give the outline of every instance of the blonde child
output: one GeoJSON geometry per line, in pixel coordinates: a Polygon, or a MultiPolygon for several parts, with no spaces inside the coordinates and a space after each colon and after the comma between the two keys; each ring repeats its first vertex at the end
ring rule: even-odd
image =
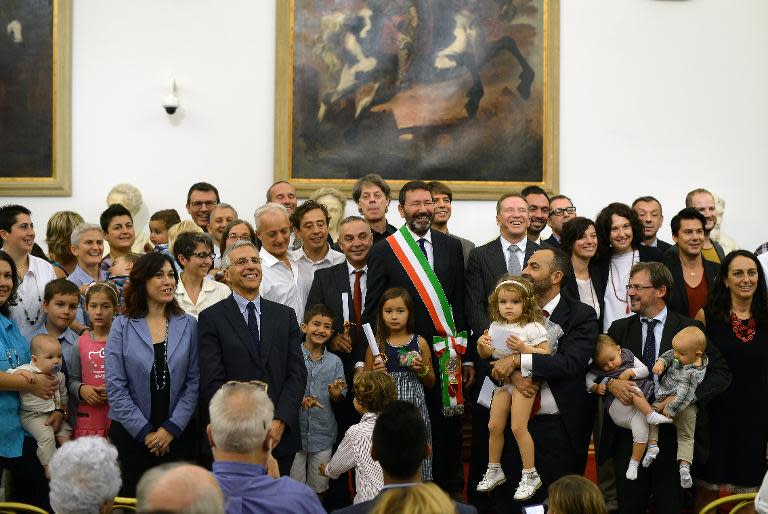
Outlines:
{"type": "Polygon", "coordinates": [[[353,383],[355,394],[353,405],[356,411],[362,416],[360,422],[349,428],[329,463],[320,465],[320,473],[334,479],[354,467],[355,471],[356,492],[354,504],[375,499],[383,487],[383,472],[380,464],[372,459],[371,452],[373,430],[378,414],[397,399],[397,390],[394,380],[384,372],[374,371],[361,371],[354,376],[353,383]]]}
{"type": "Polygon", "coordinates": [[[104,355],[106,340],[118,307],[118,293],[114,287],[107,283],[93,283],[87,288],[85,296],[85,309],[90,321],[90,331],[84,331],[76,343],[69,368],[70,378],[69,391],[71,396],[77,400],[75,437],[92,436],[107,437],[109,427],[108,408],[105,381],[104,355]]]}
{"type": "Polygon", "coordinates": [[[165,209],[153,213],[149,220],[150,236],[151,245],[145,245],[145,252],[151,251],[154,245],[154,251],[163,252],[169,255],[169,229],[181,221],[179,214],[175,209],[165,209]]]}
{"type": "MultiPolygon", "coordinates": [[[[489,298],[489,317],[492,322],[490,327],[478,339],[477,350],[481,358],[501,358],[514,352],[548,354],[551,348],[547,338],[547,331],[543,324],[544,318],[535,298],[531,284],[527,279],[515,276],[504,276],[499,282],[489,298]],[[509,333],[504,347],[493,346],[494,334],[509,333]]],[[[477,486],[477,491],[486,492],[507,481],[500,464],[504,440],[504,428],[511,411],[511,428],[518,445],[523,466],[522,476],[514,496],[515,500],[526,500],[543,484],[535,468],[534,442],[527,428],[535,399],[526,397],[509,383],[495,389],[490,409],[489,430],[489,465],[483,478],[477,486]]]]}
{"type": "MultiPolygon", "coordinates": [[[[380,352],[386,358],[378,357],[374,360],[371,350],[367,348],[365,364],[367,370],[386,371],[393,377],[397,386],[398,399],[408,401],[417,406],[427,428],[428,440],[431,445],[431,427],[425,399],[424,387],[430,388],[434,386],[436,377],[431,362],[431,353],[426,341],[413,332],[414,326],[414,304],[410,295],[404,288],[390,288],[384,292],[379,302],[376,329],[376,338],[380,352]]],[[[422,462],[422,479],[426,481],[432,480],[432,460],[431,455],[422,462]]]]}
{"type": "Polygon", "coordinates": [[[31,341],[31,362],[8,370],[9,373],[19,373],[25,376],[29,380],[32,375],[40,373],[55,377],[58,381],[58,387],[51,399],[42,399],[31,393],[25,392],[20,393],[20,410],[22,426],[38,443],[37,456],[41,464],[45,469],[45,476],[49,478],[48,465],[56,450],[57,443],[60,445],[69,440],[72,432],[70,425],[66,421],[67,416],[66,411],[68,400],[64,374],[60,371],[63,361],[61,343],[53,335],[40,334],[33,337],[31,341]],[[54,428],[46,422],[52,413],[57,411],[64,414],[64,420],[61,424],[59,430],[54,433],[54,428]]]}
{"type": "Polygon", "coordinates": [[[629,349],[623,349],[609,336],[602,334],[597,337],[592,368],[586,375],[586,386],[591,393],[604,396],[603,406],[609,416],[617,426],[632,430],[633,446],[631,456],[625,476],[629,480],[637,479],[639,465],[647,446],[649,434],[649,425],[656,425],[660,423],[668,423],[672,420],[654,411],[646,398],[653,392],[653,381],[648,379],[649,375],[648,369],[629,349]],[[632,405],[625,405],[613,397],[607,390],[607,384],[611,379],[633,380],[636,390],[632,398],[632,405]]]}
{"type": "MultiPolygon", "coordinates": [[[[699,328],[691,326],[683,329],[675,335],[672,341],[672,349],[660,355],[653,367],[652,372],[660,377],[654,407],[658,408],[665,403],[662,413],[672,419],[677,431],[677,456],[681,485],[684,489],[692,487],[692,479],[690,469],[693,457],[694,436],[697,413],[695,390],[705,377],[708,359],[704,352],[706,348],[706,336],[699,328]],[[664,401],[671,397],[675,398],[671,401],[664,401]]],[[[658,429],[652,426],[649,433],[648,448],[643,463],[644,467],[649,467],[658,454],[658,429]]]]}

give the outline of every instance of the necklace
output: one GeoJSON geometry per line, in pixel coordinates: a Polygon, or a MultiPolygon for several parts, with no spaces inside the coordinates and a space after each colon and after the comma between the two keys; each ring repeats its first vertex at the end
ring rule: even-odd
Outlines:
{"type": "MultiPolygon", "coordinates": [[[[38,291],[37,296],[37,310],[34,319],[32,319],[30,314],[25,307],[23,299],[21,295],[19,295],[18,300],[18,304],[21,308],[23,312],[24,316],[26,320],[30,326],[35,326],[38,322],[43,311],[42,306],[42,300],[38,291]]],[[[20,277],[19,287],[24,282],[24,278],[20,277]]],[[[37,288],[37,283],[35,278],[35,283],[33,287],[37,288]]]]}
{"type": "Polygon", "coordinates": [[[162,345],[163,353],[163,360],[164,364],[162,371],[161,382],[158,381],[157,361],[154,362],[151,374],[155,391],[162,391],[166,389],[168,377],[167,345],[168,339],[168,320],[166,320],[165,337],[161,343],[156,343],[162,345]]]}
{"type": "Polygon", "coordinates": [[[750,316],[746,325],[743,322],[748,320],[742,320],[737,316],[735,312],[731,312],[731,323],[733,332],[738,339],[744,343],[746,343],[753,340],[755,333],[756,322],[754,317],[750,316]]]}
{"type": "MultiPolygon", "coordinates": [[[[630,310],[628,297],[628,293],[626,289],[624,289],[624,299],[620,298],[616,290],[613,276],[614,272],[613,270],[614,266],[613,259],[611,259],[609,270],[609,276],[611,283],[613,293],[615,297],[619,302],[624,303],[626,307],[625,312],[627,316],[630,314],[630,310]]],[[[632,250],[632,258],[630,268],[630,271],[634,265],[635,261],[635,252],[636,251],[632,250]]],[[[616,265],[616,273],[618,276],[618,265],[616,265]]]]}

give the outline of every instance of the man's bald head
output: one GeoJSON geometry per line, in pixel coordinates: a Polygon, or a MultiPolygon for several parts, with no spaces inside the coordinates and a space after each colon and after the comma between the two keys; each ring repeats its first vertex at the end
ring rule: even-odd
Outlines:
{"type": "Polygon", "coordinates": [[[149,470],[144,474],[138,484],[137,491],[137,506],[139,512],[161,511],[183,514],[224,513],[224,498],[217,481],[211,472],[197,465],[176,463],[156,467],[149,470]]]}

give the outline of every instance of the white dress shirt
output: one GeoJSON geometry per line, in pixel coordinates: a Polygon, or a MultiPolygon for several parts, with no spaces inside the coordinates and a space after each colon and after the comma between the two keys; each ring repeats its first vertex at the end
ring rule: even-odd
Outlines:
{"type": "MultiPolygon", "coordinates": [[[[540,385],[541,401],[541,407],[537,414],[545,414],[550,415],[555,414],[559,414],[559,410],[551,390],[546,380],[540,385]]],[[[521,354],[520,366],[521,374],[525,377],[530,376],[533,372],[532,354],[521,354]]],[[[542,308],[546,311],[551,314],[558,305],[561,298],[560,293],[542,308]]]]}
{"type": "MultiPolygon", "coordinates": [[[[307,256],[303,247],[289,252],[292,260],[295,262],[296,267],[298,288],[300,297],[301,305],[305,307],[316,270],[327,268],[345,261],[345,257],[343,253],[334,250],[327,245],[328,251],[322,259],[318,261],[313,261],[307,256]]],[[[303,322],[300,318],[299,323],[303,322]]]]}
{"type": "Polygon", "coordinates": [[[260,288],[260,295],[264,298],[294,308],[299,324],[303,321],[304,305],[302,305],[298,284],[297,266],[288,252],[288,266],[267,251],[263,247],[260,251],[263,277],[260,288]]]}
{"type": "Polygon", "coordinates": [[[210,306],[228,297],[231,292],[228,286],[214,280],[202,279],[202,288],[198,295],[196,303],[192,301],[185,288],[183,281],[180,279],[176,288],[175,297],[179,305],[184,311],[197,319],[201,311],[210,306]]]}
{"type": "Polygon", "coordinates": [[[18,287],[17,300],[17,305],[10,307],[11,318],[17,326],[22,336],[29,341],[44,323],[46,318],[43,309],[44,290],[46,285],[56,278],[53,265],[42,259],[29,254],[29,268],[18,287]]]}
{"type": "Polygon", "coordinates": [[[521,271],[524,269],[524,263],[527,246],[528,239],[525,237],[516,243],[511,243],[506,239],[502,236],[500,236],[501,245],[505,263],[509,262],[508,261],[509,251],[510,246],[514,244],[518,247],[519,251],[514,254],[517,258],[519,262],[521,271]]]}
{"type": "Polygon", "coordinates": [[[429,230],[422,236],[415,234],[406,224],[406,227],[411,234],[415,241],[418,247],[419,241],[421,238],[425,239],[425,244],[424,244],[429,264],[434,268],[434,257],[433,246],[431,238],[431,230],[429,230]]]}

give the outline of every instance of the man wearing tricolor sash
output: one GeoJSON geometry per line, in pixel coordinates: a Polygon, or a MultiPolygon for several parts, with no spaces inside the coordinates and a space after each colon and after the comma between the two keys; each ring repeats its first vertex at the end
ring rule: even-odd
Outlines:
{"type": "Polygon", "coordinates": [[[432,365],[440,381],[426,395],[433,431],[434,481],[449,493],[460,495],[463,488],[463,470],[461,464],[461,414],[463,410],[463,389],[472,385],[475,371],[465,357],[472,354],[467,349],[466,325],[464,315],[464,261],[460,240],[431,229],[433,214],[432,198],[426,182],[412,180],[403,186],[399,195],[399,212],[406,222],[402,228],[387,238],[385,243],[374,245],[368,262],[369,272],[363,321],[374,326],[379,299],[385,290],[392,287],[404,287],[415,300],[415,332],[426,339],[432,347],[432,365]]]}

